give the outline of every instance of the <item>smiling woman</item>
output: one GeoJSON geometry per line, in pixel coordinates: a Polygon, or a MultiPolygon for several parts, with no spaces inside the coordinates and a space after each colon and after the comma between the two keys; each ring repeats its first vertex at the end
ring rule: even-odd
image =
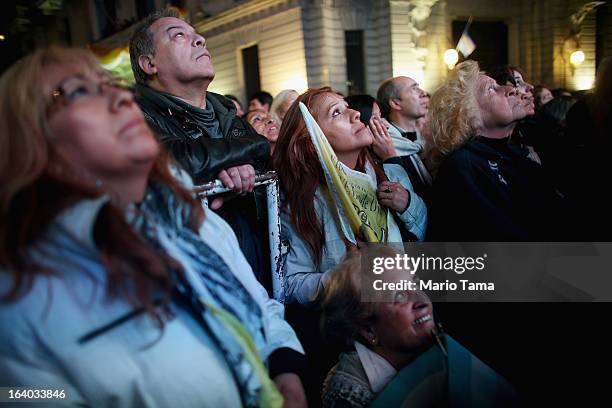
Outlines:
{"type": "MultiPolygon", "coordinates": [[[[508,383],[443,332],[435,322],[433,306],[426,294],[420,290],[394,289],[376,291],[368,290],[380,276],[370,273],[371,269],[362,266],[364,257],[350,255],[331,272],[320,295],[322,312],[321,325],[330,344],[341,343],[347,351],[340,355],[338,363],[330,371],[324,383],[322,395],[323,407],[414,406],[418,407],[449,406],[518,406],[515,392],[508,383]],[[479,396],[472,401],[464,388],[471,380],[474,385],[487,383],[486,387],[477,387],[479,396]],[[487,395],[487,387],[494,389],[493,395],[487,395]],[[452,392],[462,393],[461,397],[452,392]]],[[[387,287],[404,282],[416,282],[416,278],[408,271],[395,269],[385,272],[384,279],[387,287]]],[[[375,254],[392,258],[396,253],[391,248],[378,246],[375,254]]]]}

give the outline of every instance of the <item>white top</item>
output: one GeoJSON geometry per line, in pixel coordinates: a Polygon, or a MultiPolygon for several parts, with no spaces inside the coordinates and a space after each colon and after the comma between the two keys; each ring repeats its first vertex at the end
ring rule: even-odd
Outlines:
{"type": "Polygon", "coordinates": [[[361,363],[367,376],[371,388],[374,393],[380,392],[393,378],[398,373],[386,359],[355,340],[354,345],[361,363]]]}

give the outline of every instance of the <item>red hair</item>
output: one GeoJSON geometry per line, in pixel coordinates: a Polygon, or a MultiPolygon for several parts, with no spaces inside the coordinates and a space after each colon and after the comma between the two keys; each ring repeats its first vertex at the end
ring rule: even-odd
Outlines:
{"type": "MultiPolygon", "coordinates": [[[[46,108],[48,101],[44,88],[45,71],[52,65],[73,63],[84,69],[101,71],[99,64],[90,52],[84,49],[52,47],[37,51],[13,65],[0,79],[0,172],[0,265],[13,276],[13,286],[3,296],[4,301],[13,301],[26,294],[38,276],[54,274],[61,271],[50,271],[30,257],[30,251],[59,213],[82,200],[102,196],[106,192],[91,186],[72,173],[56,152],[50,139],[46,119],[46,108]]],[[[178,262],[145,242],[126,221],[122,210],[109,203],[101,209],[94,228],[94,238],[108,277],[107,295],[122,297],[148,311],[162,326],[162,318],[154,304],[154,295],[164,294],[165,301],[169,301],[173,280],[170,271],[183,271],[178,262]]],[[[152,166],[148,181],[165,184],[191,207],[190,227],[196,232],[204,219],[203,210],[192,194],[178,183],[170,172],[168,155],[161,151],[152,166]]]]}
{"type": "MultiPolygon", "coordinates": [[[[314,207],[315,193],[318,187],[326,187],[326,181],[316,152],[299,107],[299,102],[303,103],[317,121],[319,114],[317,106],[323,96],[328,93],[338,94],[329,87],[308,90],[297,98],[288,111],[283,121],[273,156],[273,165],[279,177],[279,187],[284,196],[283,210],[290,212],[291,220],[298,234],[307,244],[318,267],[322,256],[323,244],[323,232],[314,207]]],[[[378,182],[386,180],[384,172],[372,158],[366,146],[360,153],[355,170],[364,171],[366,162],[370,162],[375,170],[378,182]]]]}

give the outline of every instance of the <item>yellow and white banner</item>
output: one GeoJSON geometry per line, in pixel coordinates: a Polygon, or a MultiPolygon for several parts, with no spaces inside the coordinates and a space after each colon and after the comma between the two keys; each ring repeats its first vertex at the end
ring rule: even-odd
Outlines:
{"type": "Polygon", "coordinates": [[[323,132],[304,104],[300,102],[299,105],[312,141],[316,149],[338,216],[344,236],[353,244],[357,244],[356,237],[365,242],[387,242],[388,233],[387,218],[387,210],[379,204],[376,194],[376,177],[373,169],[369,163],[365,166],[367,174],[351,169],[339,161],[323,132]]]}

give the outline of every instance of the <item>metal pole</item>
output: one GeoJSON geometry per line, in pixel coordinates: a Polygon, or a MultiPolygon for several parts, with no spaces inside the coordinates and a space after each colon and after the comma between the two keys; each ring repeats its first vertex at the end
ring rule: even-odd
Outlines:
{"type": "MultiPolygon", "coordinates": [[[[282,257],[284,250],[281,240],[281,226],[279,208],[279,197],[277,179],[277,174],[273,171],[256,175],[255,187],[259,187],[266,186],[267,211],[269,238],[270,262],[272,277],[272,284],[273,298],[282,303],[284,302],[284,277],[282,261],[282,257]]],[[[204,206],[208,207],[209,197],[233,191],[225,186],[219,179],[202,185],[195,186],[194,191],[204,206]]]]}

